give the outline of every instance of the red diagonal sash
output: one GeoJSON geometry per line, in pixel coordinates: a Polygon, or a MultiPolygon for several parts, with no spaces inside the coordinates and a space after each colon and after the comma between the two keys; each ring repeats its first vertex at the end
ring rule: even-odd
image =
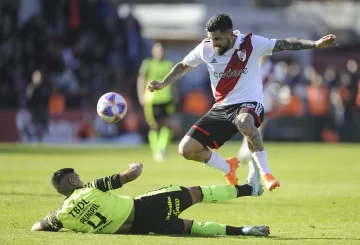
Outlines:
{"type": "Polygon", "coordinates": [[[215,95],[215,99],[216,103],[223,101],[228,94],[233,90],[237,83],[241,75],[247,64],[253,49],[252,43],[251,41],[252,33],[245,36],[244,41],[240,44],[239,49],[236,49],[231,58],[224,71],[223,76],[219,81],[216,88],[215,95]],[[238,54],[244,54],[244,51],[246,55],[246,59],[242,59],[238,54]]]}

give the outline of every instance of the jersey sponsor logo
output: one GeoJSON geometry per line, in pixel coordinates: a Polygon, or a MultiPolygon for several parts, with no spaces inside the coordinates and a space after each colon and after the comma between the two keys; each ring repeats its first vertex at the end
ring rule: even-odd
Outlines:
{"type": "Polygon", "coordinates": [[[240,60],[243,62],[246,60],[246,50],[240,50],[242,51],[237,51],[237,54],[240,60]]]}
{"type": "Polygon", "coordinates": [[[81,199],[81,201],[76,204],[76,206],[67,214],[71,214],[75,219],[76,215],[80,214],[83,209],[89,204],[89,202],[83,199],[81,199]]]}
{"type": "Polygon", "coordinates": [[[170,219],[172,212],[172,203],[171,198],[169,195],[167,198],[168,209],[169,208],[167,215],[166,220],[170,220],[170,219]]]}
{"type": "Polygon", "coordinates": [[[180,214],[180,200],[177,198],[175,198],[175,211],[174,209],[173,213],[175,216],[179,216],[180,214]]]}
{"type": "Polygon", "coordinates": [[[246,74],[248,70],[247,70],[246,66],[244,69],[236,70],[237,69],[232,70],[231,68],[224,72],[219,72],[221,73],[215,72],[214,73],[214,77],[217,78],[224,78],[239,77],[243,74],[246,74]]]}
{"type": "Polygon", "coordinates": [[[213,63],[218,63],[215,58],[209,63],[215,64],[213,63]]]}
{"type": "Polygon", "coordinates": [[[170,220],[172,214],[175,214],[173,215],[178,216],[180,213],[180,200],[177,198],[175,198],[175,208],[173,211],[173,206],[172,201],[170,196],[167,197],[168,210],[166,220],[170,220]]]}

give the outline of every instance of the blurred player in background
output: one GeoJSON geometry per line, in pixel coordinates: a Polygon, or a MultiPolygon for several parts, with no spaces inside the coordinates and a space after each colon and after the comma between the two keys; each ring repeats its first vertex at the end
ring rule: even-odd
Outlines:
{"type": "Polygon", "coordinates": [[[32,126],[34,126],[36,139],[40,143],[42,142],[46,132],[48,131],[49,116],[48,113],[48,107],[50,96],[50,90],[48,84],[44,81],[44,77],[42,72],[38,70],[33,72],[32,77],[31,83],[27,86],[26,91],[26,95],[27,105],[31,113],[32,126]]]}
{"type": "MultiPolygon", "coordinates": [[[[279,81],[280,77],[280,72],[277,68],[277,64],[273,63],[268,56],[262,56],[260,59],[260,73],[263,84],[264,102],[264,119],[262,123],[259,128],[260,134],[263,135],[266,128],[267,120],[267,115],[272,111],[273,107],[273,98],[274,96],[272,86],[275,83],[279,81]]],[[[252,152],[250,151],[246,137],[243,137],[242,144],[238,153],[238,157],[242,165],[246,165],[246,163],[252,159],[252,152]]]]}
{"type": "Polygon", "coordinates": [[[171,141],[174,127],[172,120],[175,110],[173,86],[170,86],[158,93],[151,93],[146,88],[152,80],[163,80],[168,73],[172,68],[173,64],[172,62],[164,58],[164,48],[162,44],[157,42],[153,45],[152,52],[152,58],[146,59],[143,61],[140,68],[137,86],[139,102],[143,107],[146,121],[150,129],[148,135],[150,147],[155,161],[163,161],[166,155],[168,146],[171,141]]]}
{"type": "Polygon", "coordinates": [[[22,105],[19,111],[17,112],[16,117],[16,121],[17,131],[21,142],[31,142],[32,140],[33,132],[33,128],[31,116],[30,112],[29,112],[25,106],[26,105],[22,105]]]}
{"type": "Polygon", "coordinates": [[[143,166],[141,163],[133,163],[128,170],[120,174],[116,174],[94,180],[84,185],[79,176],[73,169],[69,168],[60,169],[53,174],[52,185],[58,192],[66,197],[62,208],[48,214],[45,219],[33,225],[31,231],[58,231],[63,228],[72,230],[77,232],[115,234],[183,234],[212,236],[217,235],[256,236],[268,236],[270,232],[268,226],[247,226],[237,227],[211,222],[200,222],[193,220],[182,219],[177,217],[186,209],[198,203],[215,203],[247,196],[260,196],[264,192],[261,185],[259,171],[255,164],[249,164],[249,175],[244,185],[237,186],[223,185],[181,187],[183,186],[171,186],[148,192],[138,197],[122,196],[112,194],[109,190],[120,188],[125,184],[134,180],[141,175],[143,166]]]}
{"type": "Polygon", "coordinates": [[[274,177],[270,169],[267,156],[261,134],[257,128],[262,124],[264,113],[264,102],[263,87],[259,67],[259,57],[286,50],[298,50],[329,47],[336,43],[336,35],[328,35],[316,41],[292,38],[286,39],[270,39],[250,33],[246,35],[237,30],[233,30],[232,18],[225,14],[217,14],[207,22],[206,27],[208,38],[205,39],[180,62],[175,65],[165,79],[152,81],[147,88],[152,92],[164,89],[169,85],[183,76],[195,67],[201,64],[207,65],[214,97],[216,103],[200,120],[195,123],[179,144],[179,153],[187,159],[204,163],[208,166],[221,170],[229,185],[237,185],[236,171],[238,167],[238,159],[234,157],[226,160],[210,148],[218,149],[226,142],[232,138],[236,133],[241,132],[246,138],[254,160],[260,169],[261,174],[266,187],[270,191],[280,186],[280,182],[274,177]]]}

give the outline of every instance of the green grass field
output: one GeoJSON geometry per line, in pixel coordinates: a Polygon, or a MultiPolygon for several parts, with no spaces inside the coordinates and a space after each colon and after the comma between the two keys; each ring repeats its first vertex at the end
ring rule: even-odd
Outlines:
{"type": "MultiPolygon", "coordinates": [[[[51,174],[59,168],[74,167],[84,181],[125,170],[131,161],[140,161],[144,163],[143,175],[137,180],[114,192],[118,194],[136,196],[150,190],[171,184],[188,186],[199,185],[224,184],[225,182],[220,172],[198,163],[184,160],[177,154],[176,145],[172,146],[167,163],[154,163],[147,147],[132,149],[98,148],[71,148],[39,147],[8,145],[0,145],[0,244],[166,244],[283,244],[360,244],[360,191],[360,176],[359,145],[278,144],[267,143],[266,145],[273,173],[281,182],[281,187],[272,192],[265,191],[262,197],[247,197],[219,204],[199,204],[184,212],[181,217],[203,221],[212,221],[240,226],[246,224],[265,224],[271,227],[271,236],[266,238],[246,237],[207,237],[169,236],[96,235],[67,232],[49,233],[37,233],[29,231],[34,221],[42,219],[48,212],[61,207],[63,197],[54,192],[50,183],[51,174]]],[[[225,158],[237,154],[238,144],[231,143],[226,145],[219,151],[225,158]]],[[[240,168],[238,174],[241,181],[246,179],[247,168],[240,168]]]]}

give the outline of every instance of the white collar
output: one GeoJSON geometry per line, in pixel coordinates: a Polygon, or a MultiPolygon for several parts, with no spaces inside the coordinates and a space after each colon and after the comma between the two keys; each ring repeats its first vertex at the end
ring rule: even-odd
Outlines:
{"type": "Polygon", "coordinates": [[[234,44],[233,49],[238,49],[242,41],[241,34],[242,33],[238,30],[234,30],[233,33],[233,34],[237,36],[235,41],[234,44]]]}
{"type": "Polygon", "coordinates": [[[241,34],[242,33],[238,30],[234,30],[233,33],[236,37],[236,39],[232,48],[226,51],[224,55],[232,55],[235,50],[238,49],[239,49],[239,47],[242,41],[241,34]]]}

